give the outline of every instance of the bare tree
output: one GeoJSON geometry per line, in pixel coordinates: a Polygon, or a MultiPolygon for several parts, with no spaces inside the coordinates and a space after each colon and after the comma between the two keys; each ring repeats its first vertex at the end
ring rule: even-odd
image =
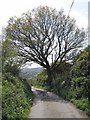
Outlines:
{"type": "Polygon", "coordinates": [[[18,50],[18,54],[24,58],[26,62],[28,61],[32,61],[37,63],[47,69],[48,77],[48,83],[50,84],[52,80],[52,75],[51,75],[53,71],[57,66],[57,62],[62,62],[65,58],[65,56],[69,56],[69,54],[73,53],[75,50],[80,48],[81,47],[82,47],[85,37],[85,33],[84,31],[79,29],[75,24],[75,20],[71,18],[68,15],[68,17],[64,14],[63,10],[59,11],[56,11],[56,9],[54,9],[47,7],[48,6],[42,7],[41,6],[37,8],[32,10],[31,12],[28,12],[24,14],[19,18],[17,18],[15,17],[10,19],[8,25],[6,29],[8,37],[13,40],[14,44],[17,46],[18,50]],[[52,56],[52,66],[50,62],[50,57],[52,56]]]}

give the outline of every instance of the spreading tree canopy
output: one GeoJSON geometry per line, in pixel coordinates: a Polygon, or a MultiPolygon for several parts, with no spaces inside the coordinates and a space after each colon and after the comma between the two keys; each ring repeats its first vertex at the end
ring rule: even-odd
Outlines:
{"type": "Polygon", "coordinates": [[[63,10],[58,11],[55,9],[50,8],[46,6],[41,6],[37,8],[32,10],[31,12],[24,13],[20,18],[14,17],[9,20],[8,25],[6,29],[7,33],[7,35],[13,42],[16,46],[18,50],[18,55],[22,57],[25,61],[26,62],[32,61],[37,63],[47,69],[49,79],[50,81],[51,71],[53,71],[57,66],[56,62],[61,62],[66,59],[71,57],[68,57],[81,47],[82,47],[83,43],[85,39],[85,33],[83,29],[80,29],[76,26],[75,21],[75,20],[64,14],[63,10]],[[50,59],[52,56],[52,66],[50,59]]]}

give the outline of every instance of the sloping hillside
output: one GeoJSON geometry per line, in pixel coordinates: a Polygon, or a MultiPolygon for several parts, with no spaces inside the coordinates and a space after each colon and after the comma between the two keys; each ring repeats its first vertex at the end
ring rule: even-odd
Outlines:
{"type": "Polygon", "coordinates": [[[43,69],[43,67],[40,67],[36,68],[25,68],[21,69],[20,74],[21,77],[24,78],[30,79],[36,77],[34,76],[38,76],[36,75],[41,72],[43,69]]]}

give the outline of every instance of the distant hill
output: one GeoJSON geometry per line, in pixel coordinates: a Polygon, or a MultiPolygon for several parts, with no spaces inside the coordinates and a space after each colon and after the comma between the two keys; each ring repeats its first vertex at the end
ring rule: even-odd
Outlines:
{"type": "Polygon", "coordinates": [[[20,74],[21,77],[24,78],[28,79],[36,77],[38,73],[40,73],[43,69],[43,67],[40,67],[36,68],[25,68],[21,69],[20,74]]]}

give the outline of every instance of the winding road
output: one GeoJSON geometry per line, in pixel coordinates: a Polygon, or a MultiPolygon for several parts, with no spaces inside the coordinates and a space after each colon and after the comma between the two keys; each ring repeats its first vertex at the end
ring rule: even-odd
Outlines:
{"type": "Polygon", "coordinates": [[[58,96],[54,94],[51,92],[47,92],[47,91],[32,87],[32,90],[34,94],[34,99],[33,104],[31,108],[30,115],[29,113],[29,118],[88,118],[85,113],[78,109],[72,104],[71,103],[64,100],[58,96]]]}

